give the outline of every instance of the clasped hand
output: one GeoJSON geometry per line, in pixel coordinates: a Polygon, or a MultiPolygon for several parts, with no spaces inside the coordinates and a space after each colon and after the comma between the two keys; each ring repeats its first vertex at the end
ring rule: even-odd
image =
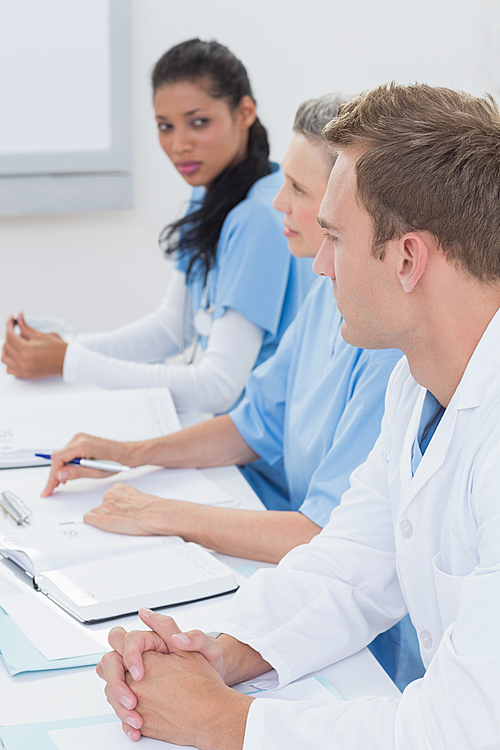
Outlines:
{"type": "Polygon", "coordinates": [[[242,748],[247,715],[252,699],[229,688],[224,681],[226,671],[221,644],[213,638],[198,630],[182,633],[172,618],[163,616],[142,608],[138,615],[152,630],[126,632],[121,626],[110,630],[109,641],[114,651],[105,655],[97,667],[97,674],[106,681],[105,693],[108,701],[121,721],[123,730],[135,742],[142,735],[182,745],[194,745],[201,748],[221,747],[229,750],[242,748]]]}
{"type": "Polygon", "coordinates": [[[26,324],[22,312],[16,321],[20,329],[20,334],[15,333],[16,322],[12,316],[8,319],[6,330],[6,337],[2,352],[1,360],[7,365],[7,372],[23,379],[35,379],[62,374],[65,354],[67,345],[57,333],[44,333],[26,324]]]}

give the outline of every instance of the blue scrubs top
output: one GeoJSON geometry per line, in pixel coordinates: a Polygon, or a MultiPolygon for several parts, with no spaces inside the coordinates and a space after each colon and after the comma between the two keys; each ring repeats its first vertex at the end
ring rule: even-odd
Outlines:
{"type": "MultiPolygon", "coordinates": [[[[256,182],[250,189],[245,199],[229,212],[223,224],[218,243],[215,266],[208,273],[206,307],[214,306],[212,320],[222,316],[227,308],[233,308],[265,332],[262,346],[256,365],[266,360],[275,350],[284,332],[295,316],[315,278],[310,258],[296,258],[291,255],[283,231],[282,215],[272,207],[272,202],[283,182],[283,174],[277,164],[272,164],[272,173],[256,182]]],[[[188,288],[193,315],[200,308],[203,293],[204,269],[197,267],[190,274],[188,288]]],[[[199,207],[204,195],[204,187],[194,188],[187,213],[191,213],[199,207]]],[[[181,256],[176,259],[176,267],[186,273],[190,257],[181,256]]],[[[200,337],[201,348],[206,348],[208,339],[200,337]]]]}
{"type": "Polygon", "coordinates": [[[244,400],[229,414],[240,434],[262,459],[242,468],[243,473],[268,509],[299,510],[321,527],[328,522],[332,509],[337,506],[343,493],[349,486],[350,473],[365,460],[379,434],[388,379],[401,354],[398,350],[364,350],[347,344],[339,333],[342,319],[337,309],[330,279],[319,278],[313,286],[294,323],[287,331],[274,356],[252,373],[247,382],[244,400]]]}
{"type": "MultiPolygon", "coordinates": [[[[348,486],[351,472],[365,460],[379,434],[388,379],[401,354],[398,350],[365,350],[348,345],[339,333],[342,319],[337,309],[330,279],[319,278],[313,286],[295,320],[286,332],[275,354],[251,374],[247,383],[244,399],[229,415],[244,440],[262,458],[240,469],[268,509],[298,510],[323,528],[348,486]]],[[[370,644],[372,651],[400,689],[423,674],[416,634],[407,617],[370,644]]]]}

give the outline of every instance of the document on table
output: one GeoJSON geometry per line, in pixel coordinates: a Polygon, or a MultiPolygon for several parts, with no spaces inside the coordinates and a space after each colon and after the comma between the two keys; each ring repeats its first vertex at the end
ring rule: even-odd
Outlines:
{"type": "MultiPolygon", "coordinates": [[[[35,747],[40,748],[48,747],[50,740],[58,750],[86,750],[90,747],[106,748],[106,750],[130,750],[130,740],[122,730],[116,715],[106,715],[55,722],[44,722],[40,724],[17,725],[0,728],[0,739],[3,743],[5,750],[31,750],[35,747]]],[[[255,696],[262,699],[309,700],[335,700],[335,690],[320,674],[319,678],[309,678],[274,691],[264,691],[255,696]]],[[[140,741],[140,749],[175,750],[179,746],[143,737],[140,741]]]]}
{"type": "Polygon", "coordinates": [[[0,468],[46,465],[47,461],[34,457],[34,452],[49,453],[64,446],[76,433],[81,432],[116,440],[143,440],[180,430],[180,425],[170,392],[165,388],[153,389],[127,389],[112,391],[103,390],[19,396],[0,398],[0,468]]]}
{"type": "MultiPolygon", "coordinates": [[[[8,473],[0,472],[0,491],[11,490],[27,504],[33,513],[30,519],[30,528],[34,529],[42,524],[81,521],[86,512],[101,505],[104,493],[118,481],[125,483],[144,493],[161,497],[224,507],[237,507],[241,504],[199,469],[165,469],[150,466],[134,469],[129,472],[100,479],[78,479],[57,488],[49,498],[39,497],[48,479],[48,469],[33,469],[33,475],[26,477],[16,477],[14,481],[8,473]]],[[[1,528],[14,530],[17,526],[12,522],[1,524],[1,528]]],[[[20,531],[28,527],[18,527],[20,531]]]]}
{"type": "Polygon", "coordinates": [[[0,603],[3,610],[7,613],[36,649],[48,660],[54,660],[87,655],[100,654],[110,650],[107,641],[106,632],[93,632],[83,627],[73,618],[58,608],[45,597],[41,595],[16,594],[2,597],[0,603]]]}
{"type": "MultiPolygon", "coordinates": [[[[72,728],[49,730],[48,734],[54,742],[58,750],[86,750],[90,747],[101,747],[107,750],[130,750],[130,740],[121,729],[117,722],[107,724],[91,725],[77,729],[72,728]]],[[[326,687],[315,678],[309,678],[303,681],[294,683],[274,691],[263,691],[253,697],[267,699],[304,700],[333,700],[332,694],[326,687]]],[[[143,737],[140,741],[142,750],[169,748],[176,749],[177,745],[143,737]]]]}

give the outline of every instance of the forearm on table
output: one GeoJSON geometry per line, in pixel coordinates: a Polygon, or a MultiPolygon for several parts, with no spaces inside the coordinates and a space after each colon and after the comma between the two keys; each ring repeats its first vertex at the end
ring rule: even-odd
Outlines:
{"type": "Polygon", "coordinates": [[[149,533],[181,536],[184,540],[195,542],[221,553],[268,562],[277,563],[292,549],[298,545],[307,543],[322,529],[300,512],[246,510],[231,508],[223,508],[180,501],[163,501],[159,499],[144,510],[144,525],[149,533]]]}
{"type": "Polygon", "coordinates": [[[243,465],[260,458],[242,438],[229,416],[223,415],[162,437],[144,441],[122,443],[122,455],[118,459],[131,466],[157,465],[169,468],[204,468],[237,464],[243,465]]]}

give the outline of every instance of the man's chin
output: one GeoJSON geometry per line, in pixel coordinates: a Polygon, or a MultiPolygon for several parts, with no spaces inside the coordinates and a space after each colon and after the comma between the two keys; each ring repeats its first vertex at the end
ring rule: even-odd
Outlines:
{"type": "Polygon", "coordinates": [[[386,348],[382,343],[377,341],[373,338],[364,333],[357,331],[343,318],[340,330],[342,337],[346,343],[358,348],[369,349],[379,349],[386,348]]]}

